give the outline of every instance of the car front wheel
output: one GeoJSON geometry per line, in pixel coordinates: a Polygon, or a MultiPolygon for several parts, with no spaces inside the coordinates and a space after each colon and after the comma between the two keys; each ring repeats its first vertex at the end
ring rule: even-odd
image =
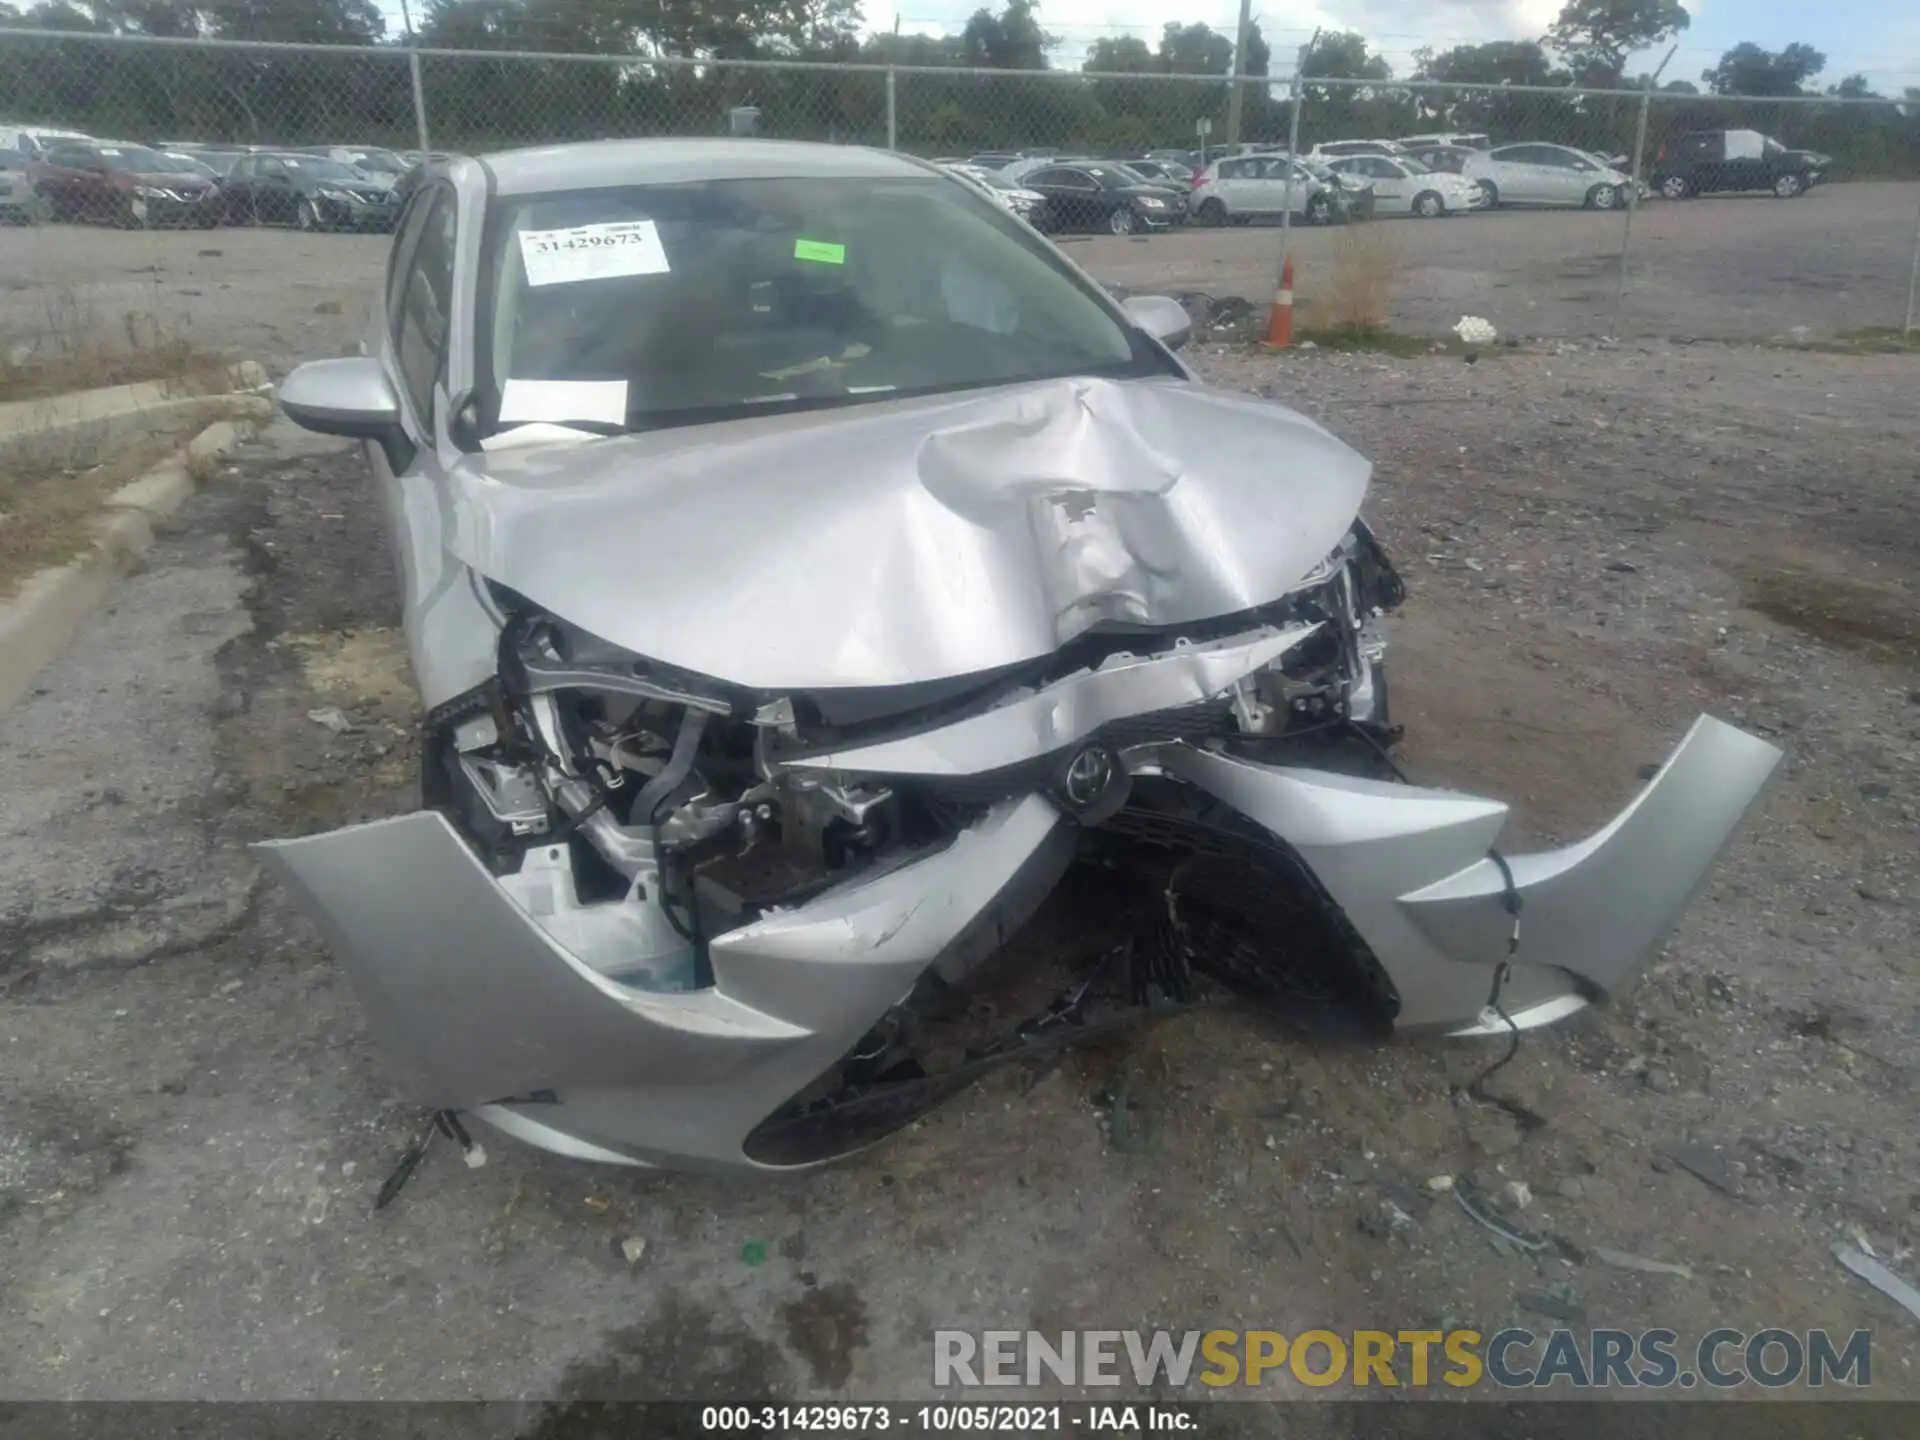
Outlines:
{"type": "Polygon", "coordinates": [[[1806,188],[1804,178],[1796,173],[1780,175],[1773,184],[1773,193],[1780,198],[1793,198],[1801,194],[1806,188]]]}
{"type": "Polygon", "coordinates": [[[1692,184],[1683,176],[1673,175],[1665,178],[1660,185],[1660,191],[1665,198],[1676,200],[1688,198],[1692,193],[1692,184]]]}
{"type": "Polygon", "coordinates": [[[1226,222],[1227,214],[1223,203],[1217,199],[1208,199],[1199,206],[1195,213],[1195,220],[1202,225],[1212,227],[1221,225],[1226,222]]]}
{"type": "Polygon", "coordinates": [[[1112,212],[1108,224],[1109,232],[1117,236],[1131,236],[1136,228],[1136,219],[1131,209],[1124,207],[1112,212]]]}
{"type": "Polygon", "coordinates": [[[1586,197],[1586,207],[1598,210],[1609,210],[1615,208],[1621,198],[1618,188],[1609,184],[1600,184],[1592,187],[1586,197]]]}
{"type": "Polygon", "coordinates": [[[1438,193],[1429,191],[1422,193],[1415,198],[1412,208],[1414,214],[1422,218],[1436,218],[1445,214],[1446,208],[1444,202],[1438,193]]]}
{"type": "Polygon", "coordinates": [[[296,224],[301,231],[314,232],[321,228],[319,216],[312,200],[303,198],[299,203],[296,213],[296,224]]]}
{"type": "Polygon", "coordinates": [[[1314,196],[1309,202],[1306,211],[1306,217],[1309,223],[1322,225],[1330,223],[1332,216],[1332,206],[1328,197],[1323,194],[1314,196]]]}

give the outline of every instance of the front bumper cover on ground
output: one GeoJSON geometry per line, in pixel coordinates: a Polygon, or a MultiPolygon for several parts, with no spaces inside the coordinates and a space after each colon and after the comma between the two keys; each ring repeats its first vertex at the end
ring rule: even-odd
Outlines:
{"type": "MultiPolygon", "coordinates": [[[[714,938],[710,988],[648,991],[609,977],[609,956],[569,952],[491,874],[445,818],[430,811],[260,847],[319,922],[361,993],[378,1039],[418,1072],[427,1104],[471,1111],[521,1138],[579,1158],[714,1168],[759,1168],[742,1147],[756,1125],[836,1062],[943,956],[1008,932],[1032,897],[1049,889],[1072,854],[1073,831],[1047,796],[1032,794],[997,805],[944,849],[714,938]]],[[[1270,766],[1176,743],[1135,752],[1128,760],[1205,790],[1294,848],[1394,983],[1400,1029],[1474,1033],[1512,929],[1505,878],[1489,854],[1507,815],[1505,804],[1468,795],[1270,766]]],[[[1669,932],[1781,758],[1776,747],[1703,716],[1640,795],[1594,837],[1560,850],[1508,857],[1524,920],[1503,1004],[1520,1026],[1553,1021],[1629,981],[1669,932]]]]}

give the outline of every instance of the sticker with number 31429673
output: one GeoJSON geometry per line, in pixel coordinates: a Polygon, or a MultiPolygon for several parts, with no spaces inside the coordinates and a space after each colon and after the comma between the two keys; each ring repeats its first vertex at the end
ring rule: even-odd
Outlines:
{"type": "Polygon", "coordinates": [[[654,220],[597,223],[561,229],[520,231],[519,242],[528,285],[537,287],[630,276],[668,273],[671,268],[654,220]]]}

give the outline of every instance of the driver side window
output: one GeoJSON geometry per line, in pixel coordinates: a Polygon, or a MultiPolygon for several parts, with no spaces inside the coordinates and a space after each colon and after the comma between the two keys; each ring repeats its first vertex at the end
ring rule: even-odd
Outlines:
{"type": "Polygon", "coordinates": [[[421,201],[426,211],[416,247],[405,269],[397,307],[391,313],[396,364],[414,415],[422,430],[430,430],[433,418],[433,389],[444,364],[452,302],[455,220],[453,195],[443,188],[421,201]]]}

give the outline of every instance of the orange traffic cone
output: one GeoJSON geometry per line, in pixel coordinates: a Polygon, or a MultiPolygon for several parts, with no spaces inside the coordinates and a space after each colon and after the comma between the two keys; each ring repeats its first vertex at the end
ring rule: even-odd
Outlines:
{"type": "Polygon", "coordinates": [[[1283,348],[1291,346],[1293,337],[1293,263],[1290,255],[1284,259],[1279,286],[1271,312],[1265,344],[1271,348],[1283,348]]]}

